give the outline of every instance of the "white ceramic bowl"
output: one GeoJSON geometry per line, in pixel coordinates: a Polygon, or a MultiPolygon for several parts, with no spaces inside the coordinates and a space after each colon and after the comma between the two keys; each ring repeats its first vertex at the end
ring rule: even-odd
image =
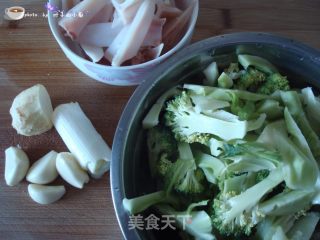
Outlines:
{"type": "MultiPolygon", "coordinates": [[[[133,85],[138,85],[143,81],[146,74],[152,71],[155,67],[181,49],[185,46],[190,43],[198,15],[199,9],[199,1],[196,1],[196,3],[187,31],[184,36],[176,46],[165,54],[154,60],[141,64],[122,67],[115,67],[98,64],[88,61],[83,54],[79,46],[63,35],[63,32],[58,25],[58,18],[54,16],[52,12],[48,12],[49,26],[57,42],[69,60],[81,71],[92,78],[107,84],[124,86],[133,85]]],[[[61,9],[61,1],[57,0],[51,0],[48,2],[61,9]]],[[[186,7],[191,0],[184,0],[184,4],[186,7]]]]}

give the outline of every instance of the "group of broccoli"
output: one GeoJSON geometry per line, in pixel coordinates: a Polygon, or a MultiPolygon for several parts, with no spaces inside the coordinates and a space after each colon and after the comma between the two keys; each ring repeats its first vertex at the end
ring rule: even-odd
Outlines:
{"type": "Polygon", "coordinates": [[[151,109],[143,121],[143,125],[147,130],[148,157],[151,175],[157,182],[158,191],[135,198],[122,200],[124,207],[133,215],[152,207],[160,214],[172,215],[176,216],[176,225],[184,227],[185,232],[196,239],[234,239],[243,238],[267,240],[283,240],[287,239],[302,240],[310,239],[320,218],[318,213],[311,211],[312,206],[320,203],[320,180],[319,176],[320,144],[320,100],[315,97],[311,88],[307,88],[297,91],[291,90],[287,78],[281,75],[271,63],[260,57],[248,55],[238,55],[238,63],[231,63],[220,75],[216,62],[212,63],[204,71],[205,78],[204,85],[185,84],[171,89],[161,96],[151,109]],[[191,221],[183,224],[184,219],[177,216],[191,216],[191,221]]]}

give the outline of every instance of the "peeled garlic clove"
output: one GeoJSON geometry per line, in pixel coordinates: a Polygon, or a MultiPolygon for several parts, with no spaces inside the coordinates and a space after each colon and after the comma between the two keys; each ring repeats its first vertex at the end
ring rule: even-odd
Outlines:
{"type": "Polygon", "coordinates": [[[18,184],[25,176],[28,170],[29,166],[29,161],[28,157],[24,151],[19,148],[11,146],[5,150],[5,178],[6,184],[10,186],[14,186],[18,184]]]}
{"type": "Polygon", "coordinates": [[[33,164],[29,170],[26,178],[29,182],[39,184],[45,184],[49,183],[53,181],[57,178],[58,174],[56,167],[56,162],[57,152],[53,151],[51,151],[48,153],[33,164]]]}
{"type": "Polygon", "coordinates": [[[61,198],[65,193],[66,191],[64,186],[47,186],[35,184],[29,184],[28,187],[28,192],[31,198],[36,202],[40,204],[49,204],[55,202],[61,198]]]}
{"type": "Polygon", "coordinates": [[[70,153],[64,152],[65,153],[60,153],[57,155],[56,162],[56,168],[58,172],[63,179],[74,187],[82,189],[84,184],[89,182],[89,177],[87,173],[81,168],[78,162],[74,156],[70,153]]]}
{"type": "Polygon", "coordinates": [[[45,87],[40,84],[34,86],[23,91],[18,95],[15,98],[10,109],[10,113],[12,117],[12,126],[16,129],[19,134],[27,136],[37,135],[47,131],[52,128],[53,124],[52,125],[51,117],[53,110],[51,103],[50,97],[45,87]]]}

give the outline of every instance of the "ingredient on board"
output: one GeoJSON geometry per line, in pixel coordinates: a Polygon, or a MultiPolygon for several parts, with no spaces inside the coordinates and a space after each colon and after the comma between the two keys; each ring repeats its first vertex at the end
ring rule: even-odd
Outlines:
{"type": "Polygon", "coordinates": [[[100,178],[109,168],[111,157],[111,150],[101,136],[96,130],[89,119],[82,110],[78,103],[69,103],[60,105],[55,109],[52,118],[55,127],[61,137],[71,153],[74,155],[79,162],[82,168],[89,172],[94,178],[100,178]]]}
{"type": "Polygon", "coordinates": [[[171,49],[182,39],[185,34],[196,4],[196,0],[182,1],[150,0],[131,0],[127,1],[119,0],[84,0],[74,5],[70,10],[70,4],[63,4],[65,10],[68,10],[58,22],[60,26],[65,32],[66,36],[70,37],[75,43],[79,44],[87,56],[94,62],[108,63],[106,65],[117,66],[124,66],[140,64],[157,58],[171,49]]]}
{"type": "Polygon", "coordinates": [[[16,129],[18,134],[29,136],[38,135],[47,131],[51,129],[53,125],[52,126],[51,116],[53,111],[49,94],[44,86],[40,84],[34,86],[23,91],[18,95],[15,98],[10,109],[10,113],[12,118],[12,126],[16,129]]]}
{"type": "Polygon", "coordinates": [[[63,179],[71,185],[77,188],[82,189],[84,185],[84,184],[89,182],[89,177],[87,173],[82,169],[76,159],[71,153],[64,152],[58,154],[56,160],[56,167],[59,174],[63,179]]]}
{"type": "Polygon", "coordinates": [[[37,161],[33,163],[33,164],[30,168],[26,177],[27,181],[37,184],[46,184],[50,183],[55,180],[58,176],[58,173],[56,167],[56,162],[57,152],[53,151],[51,151],[45,155],[37,161]]]}
{"type": "Polygon", "coordinates": [[[320,188],[319,159],[320,153],[319,126],[315,117],[320,110],[320,98],[314,95],[312,88],[291,90],[294,85],[268,61],[260,57],[245,54],[238,56],[238,61],[232,63],[228,66],[220,66],[216,61],[205,66],[203,74],[206,78],[202,84],[184,84],[175,87],[176,91],[172,94],[172,90],[165,92],[150,109],[142,123],[146,133],[146,143],[148,154],[150,173],[157,186],[155,192],[129,199],[123,198],[123,207],[131,214],[138,214],[151,207],[157,214],[178,216],[175,222],[182,232],[197,239],[214,240],[219,233],[219,239],[254,239],[261,240],[284,239],[310,239],[320,218],[319,213],[314,212],[312,206],[319,203],[320,188]],[[183,216],[191,216],[183,222],[183,216]]]}
{"type": "Polygon", "coordinates": [[[15,147],[11,146],[5,150],[5,178],[6,184],[10,186],[14,186],[18,184],[25,176],[29,168],[29,161],[28,157],[24,151],[17,147],[15,147]]]}
{"type": "Polygon", "coordinates": [[[59,200],[66,192],[65,187],[63,186],[47,186],[35,184],[29,184],[28,187],[28,192],[31,198],[36,202],[40,204],[50,204],[55,202],[59,200]]]}

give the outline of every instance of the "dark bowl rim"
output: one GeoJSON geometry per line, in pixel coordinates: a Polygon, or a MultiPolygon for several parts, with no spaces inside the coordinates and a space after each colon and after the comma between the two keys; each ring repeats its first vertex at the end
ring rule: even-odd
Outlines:
{"type": "Polygon", "coordinates": [[[185,59],[186,56],[194,54],[194,51],[198,51],[202,48],[214,48],[237,44],[270,44],[285,48],[289,51],[295,52],[303,56],[307,55],[314,59],[317,59],[319,65],[320,51],[290,38],[268,33],[260,32],[242,32],[240,33],[232,33],[213,37],[194,43],[183,49],[161,64],[148,75],[137,88],[129,100],[122,114],[117,127],[112,147],[112,159],[110,169],[110,179],[113,203],[120,228],[125,239],[136,239],[137,235],[135,231],[131,231],[127,228],[128,224],[125,219],[119,217],[126,213],[122,206],[122,201],[125,196],[123,184],[123,177],[121,174],[123,166],[124,152],[126,145],[126,140],[129,134],[129,129],[138,110],[138,108],[145,99],[146,94],[154,87],[161,75],[163,75],[163,69],[169,69],[185,59]]]}

